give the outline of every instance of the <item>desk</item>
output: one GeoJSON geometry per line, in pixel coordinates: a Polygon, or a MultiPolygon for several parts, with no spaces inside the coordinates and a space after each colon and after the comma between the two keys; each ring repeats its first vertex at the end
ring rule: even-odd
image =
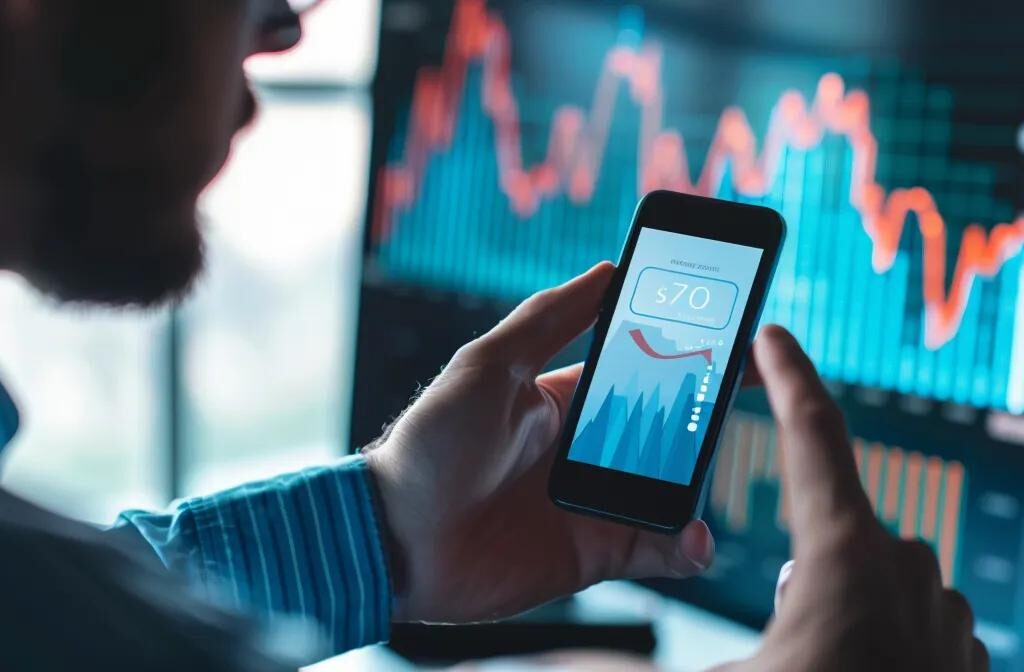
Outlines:
{"type": "MultiPolygon", "coordinates": [[[[757,632],[686,604],[665,598],[645,588],[625,582],[607,582],[584,591],[577,596],[580,614],[591,613],[595,614],[624,613],[647,618],[653,622],[658,643],[654,657],[655,664],[666,670],[684,672],[703,670],[726,661],[747,657],[755,651],[760,639],[757,632]]],[[[417,668],[400,658],[382,645],[351,652],[305,668],[309,672],[411,672],[417,668]]],[[[482,669],[498,672],[552,670],[556,668],[516,665],[505,661],[496,661],[482,669]]]]}

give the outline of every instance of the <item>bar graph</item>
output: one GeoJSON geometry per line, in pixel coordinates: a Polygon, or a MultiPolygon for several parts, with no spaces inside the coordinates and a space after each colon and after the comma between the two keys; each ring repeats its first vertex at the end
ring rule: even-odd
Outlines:
{"type": "MultiPolygon", "coordinates": [[[[930,543],[938,555],[945,583],[951,586],[956,575],[965,499],[967,495],[967,474],[962,463],[875,442],[870,443],[854,438],[852,447],[859,467],[862,484],[879,519],[894,533],[906,538],[920,538],[930,543]]],[[[731,533],[742,534],[749,529],[755,490],[764,490],[774,495],[776,528],[785,533],[788,529],[788,497],[780,478],[782,456],[770,419],[738,412],[731,418],[722,442],[711,487],[710,507],[722,519],[731,533]]]]}
{"type": "MultiPolygon", "coordinates": [[[[387,143],[387,158],[378,166],[369,245],[375,272],[393,281],[510,301],[562,281],[601,258],[615,258],[638,196],[659,187],[767,205],[783,212],[791,233],[764,319],[789,327],[807,348],[824,375],[837,380],[945,401],[1024,412],[1024,329],[1021,248],[1024,219],[996,195],[994,170],[982,164],[935,163],[930,170],[971,181],[970,208],[954,207],[966,199],[959,187],[944,191],[916,186],[887,187],[882,170],[891,160],[887,142],[902,142],[901,136],[875,130],[872,90],[853,85],[839,71],[821,69],[810,88],[797,89],[780,80],[772,93],[726,107],[712,119],[675,118],[669,102],[672,77],[657,41],[609,43],[586,102],[544,106],[518,89],[513,63],[517,41],[500,13],[481,0],[456,2],[441,63],[421,67],[387,143]],[[703,124],[702,144],[676,129],[673,121],[690,128],[703,124]],[[746,108],[767,107],[766,121],[756,125],[746,108]]],[[[901,76],[904,88],[921,89],[932,154],[941,154],[951,135],[954,98],[950,91],[913,81],[913,73],[901,76]]]]}
{"type": "MultiPolygon", "coordinates": [[[[1024,450],[1024,134],[1024,101],[1018,32],[995,30],[987,16],[971,23],[975,44],[904,57],[906,34],[875,29],[870,3],[840,0],[828,6],[838,39],[820,43],[821,20],[794,16],[783,28],[806,24],[801,40],[724,3],[549,0],[384,0],[374,116],[352,445],[365,445],[459,346],[490,327],[523,297],[618,255],[637,200],[650,189],[666,188],[773,207],[786,217],[789,234],[762,320],[790,328],[813,358],[847,416],[860,478],[878,519],[895,535],[922,538],[936,550],[944,581],[968,595],[997,672],[1024,672],[1024,450]],[[838,41],[864,39],[893,41],[840,49],[838,41]]],[[[777,570],[790,556],[788,495],[779,478],[783,458],[763,395],[743,393],[723,438],[704,516],[716,537],[716,560],[703,579],[662,582],[657,589],[758,628],[770,617],[777,570]]],[[[587,460],[662,476],[672,456],[687,463],[693,452],[678,448],[679,378],[623,405],[619,386],[595,410],[592,431],[640,423],[637,441],[593,441],[580,447],[587,460]]],[[[628,329],[622,345],[665,368],[707,369],[713,353],[666,344],[653,332],[628,329]]],[[[928,4],[894,0],[886,6],[910,21],[916,41],[942,29],[928,4]]],[[[750,3],[774,14],[801,4],[775,0],[750,3]]],[[[1006,26],[1019,26],[1024,8],[1003,3],[1006,26]]],[[[556,366],[585,357],[585,343],[577,343],[556,366]]],[[[658,310],[639,302],[634,314],[659,317],[658,310]]]]}
{"type": "MultiPolygon", "coordinates": [[[[898,405],[863,404],[839,391],[850,422],[851,444],[862,486],[879,521],[895,536],[925,541],[935,552],[944,584],[962,592],[972,602],[979,635],[993,656],[993,670],[1016,672],[1022,664],[1021,596],[1024,589],[1024,573],[1020,560],[1024,551],[1024,511],[1019,484],[1024,458],[1018,447],[982,438],[964,415],[954,420],[934,405],[931,412],[909,412],[898,405]]],[[[706,577],[692,583],[658,584],[659,589],[759,626],[769,618],[778,570],[790,556],[790,495],[780,477],[786,456],[764,399],[749,395],[741,398],[723,433],[704,516],[716,539],[716,561],[706,577]]]]}

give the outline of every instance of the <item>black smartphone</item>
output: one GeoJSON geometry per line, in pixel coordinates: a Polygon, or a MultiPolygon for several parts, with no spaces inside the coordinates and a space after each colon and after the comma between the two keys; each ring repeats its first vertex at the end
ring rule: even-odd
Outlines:
{"type": "Polygon", "coordinates": [[[550,475],[549,492],[554,502],[563,507],[662,532],[677,532],[702,512],[706,479],[724,421],[734,398],[785,235],[785,222],[777,212],[768,208],[658,190],[641,199],[595,328],[593,343],[570,409],[560,451],[550,475]]]}

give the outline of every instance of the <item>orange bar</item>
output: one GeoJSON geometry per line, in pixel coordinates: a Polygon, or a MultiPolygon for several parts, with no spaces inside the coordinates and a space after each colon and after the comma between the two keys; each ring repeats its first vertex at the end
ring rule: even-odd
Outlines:
{"type": "Polygon", "coordinates": [[[939,559],[945,586],[952,585],[955,574],[956,551],[959,544],[960,512],[964,481],[964,469],[962,464],[958,462],[951,462],[946,469],[945,478],[943,514],[941,534],[939,542],[939,559]]]}
{"type": "Polygon", "coordinates": [[[751,423],[745,423],[739,450],[737,454],[732,476],[728,510],[728,517],[730,529],[737,532],[744,531],[747,525],[747,510],[750,481],[750,475],[749,468],[751,456],[751,450],[750,441],[752,428],[751,423]]]}
{"type": "Polygon", "coordinates": [[[917,529],[920,482],[923,459],[920,453],[912,452],[907,456],[906,467],[906,476],[902,512],[900,520],[900,535],[906,538],[917,536],[917,529]]]}
{"type": "Polygon", "coordinates": [[[884,453],[882,445],[878,443],[874,443],[868,448],[867,469],[867,475],[865,488],[870,502],[876,512],[880,510],[879,501],[879,492],[881,481],[882,464],[884,453]]]}
{"type": "Polygon", "coordinates": [[[935,541],[936,537],[939,502],[939,493],[943,468],[943,461],[937,457],[930,457],[926,464],[926,476],[925,495],[921,535],[929,541],[935,541]]]}
{"type": "Polygon", "coordinates": [[[888,456],[887,463],[885,492],[882,504],[882,516],[885,521],[891,523],[896,522],[898,514],[901,474],[903,462],[903,451],[899,448],[892,448],[888,456]]]}

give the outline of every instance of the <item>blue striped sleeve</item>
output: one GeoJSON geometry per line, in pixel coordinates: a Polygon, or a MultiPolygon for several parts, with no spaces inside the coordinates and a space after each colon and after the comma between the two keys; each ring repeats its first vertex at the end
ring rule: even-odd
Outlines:
{"type": "Polygon", "coordinates": [[[319,624],[331,654],[386,640],[390,626],[391,590],[365,458],[353,456],[331,466],[310,469],[234,488],[214,495],[182,501],[170,514],[132,511],[121,514],[116,529],[138,533],[165,566],[188,575],[217,599],[224,600],[273,623],[285,615],[319,624]]]}

